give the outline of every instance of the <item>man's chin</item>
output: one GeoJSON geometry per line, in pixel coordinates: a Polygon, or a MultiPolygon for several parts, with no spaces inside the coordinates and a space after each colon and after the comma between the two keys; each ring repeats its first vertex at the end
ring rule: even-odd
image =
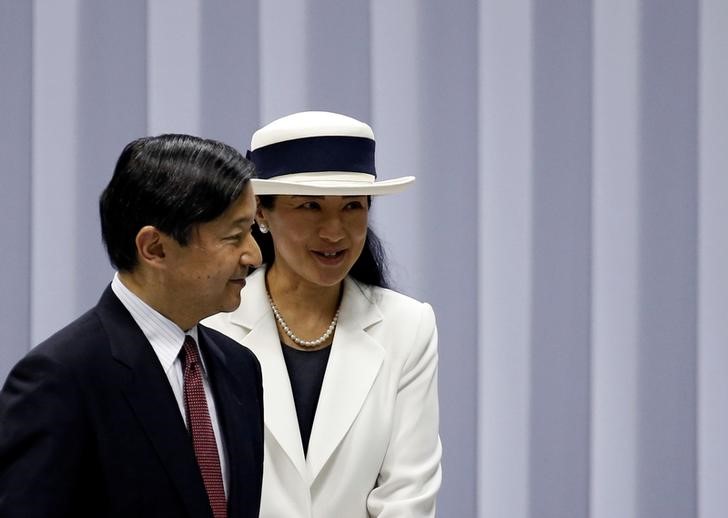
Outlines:
{"type": "Polygon", "coordinates": [[[221,308],[220,312],[227,313],[229,313],[235,311],[240,306],[241,302],[241,298],[239,294],[238,295],[236,300],[232,300],[221,308]]]}

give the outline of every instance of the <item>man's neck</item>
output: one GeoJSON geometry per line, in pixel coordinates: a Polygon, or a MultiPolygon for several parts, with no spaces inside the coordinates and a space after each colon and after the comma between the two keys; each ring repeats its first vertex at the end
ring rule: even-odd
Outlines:
{"type": "Polygon", "coordinates": [[[165,296],[165,292],[160,282],[156,279],[137,271],[125,272],[118,271],[119,279],[127,289],[156,311],[179,326],[183,331],[187,331],[196,325],[198,322],[175,311],[174,304],[170,304],[165,296]]]}

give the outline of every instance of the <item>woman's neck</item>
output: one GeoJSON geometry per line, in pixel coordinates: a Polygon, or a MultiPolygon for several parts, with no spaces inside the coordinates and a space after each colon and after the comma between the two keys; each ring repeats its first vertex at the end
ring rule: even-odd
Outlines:
{"type": "MultiPolygon", "coordinates": [[[[304,340],[316,340],[326,335],[327,330],[332,326],[340,304],[343,282],[333,286],[322,286],[311,283],[299,277],[293,278],[281,275],[279,270],[273,267],[266,271],[266,289],[272,300],[277,312],[297,338],[304,340]]],[[[318,349],[330,345],[333,334],[328,335],[328,339],[315,346],[302,346],[289,337],[279,320],[278,325],[279,334],[283,342],[297,349],[310,350],[318,349]]]]}
{"type": "Polygon", "coordinates": [[[266,272],[266,289],[279,307],[298,311],[307,310],[318,313],[334,314],[339,305],[343,285],[343,281],[331,286],[320,286],[298,276],[287,275],[273,264],[266,272]]]}

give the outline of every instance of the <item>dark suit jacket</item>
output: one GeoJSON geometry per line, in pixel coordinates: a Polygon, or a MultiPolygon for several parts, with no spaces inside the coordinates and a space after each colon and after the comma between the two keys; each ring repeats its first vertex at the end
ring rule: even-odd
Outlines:
{"type": "MultiPolygon", "coordinates": [[[[0,517],[24,517],[213,517],[195,457],[192,443],[168,381],[148,340],[108,286],[97,306],[32,350],[11,372],[0,395],[0,517]]],[[[230,518],[259,516],[263,458],[263,401],[260,367],[252,352],[216,331],[199,326],[199,344],[210,379],[226,450],[228,471],[228,506],[230,518]]]]}

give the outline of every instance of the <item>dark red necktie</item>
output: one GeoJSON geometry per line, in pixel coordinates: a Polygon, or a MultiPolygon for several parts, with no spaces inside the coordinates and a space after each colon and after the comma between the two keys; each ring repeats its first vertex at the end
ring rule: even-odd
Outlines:
{"type": "Polygon", "coordinates": [[[194,450],[211,507],[215,518],[227,518],[227,507],[217,446],[208,409],[202,378],[202,370],[197,345],[191,336],[186,336],[181,354],[181,358],[184,372],[184,393],[185,407],[188,427],[191,433],[194,450]]]}

